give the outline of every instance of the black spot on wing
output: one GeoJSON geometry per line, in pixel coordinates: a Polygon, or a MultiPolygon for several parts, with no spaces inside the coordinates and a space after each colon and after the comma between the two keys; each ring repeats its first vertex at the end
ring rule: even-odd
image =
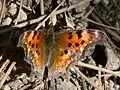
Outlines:
{"type": "Polygon", "coordinates": [[[72,35],[72,32],[67,33],[70,35],[72,35]]]}
{"type": "Polygon", "coordinates": [[[40,31],[37,37],[37,40],[39,40],[41,35],[41,33],[40,31]]]}
{"type": "Polygon", "coordinates": [[[35,45],[33,44],[31,46],[33,49],[35,45]]]}
{"type": "Polygon", "coordinates": [[[37,48],[36,52],[39,56],[40,54],[40,52],[37,48]]]}
{"type": "Polygon", "coordinates": [[[68,47],[71,47],[73,45],[70,43],[68,43],[68,47]]]}
{"type": "Polygon", "coordinates": [[[78,35],[78,39],[80,39],[82,37],[81,33],[84,32],[80,30],[75,33],[78,35]]]}
{"type": "Polygon", "coordinates": [[[36,44],[36,48],[38,48],[38,44],[36,44]]]}
{"type": "Polygon", "coordinates": [[[63,54],[65,53],[61,52],[61,56],[65,55],[63,54]]]}
{"type": "Polygon", "coordinates": [[[67,54],[68,52],[68,50],[64,50],[64,53],[67,54]]]}
{"type": "Polygon", "coordinates": [[[83,39],[81,42],[81,44],[82,46],[85,42],[83,39]]]}
{"type": "Polygon", "coordinates": [[[29,45],[31,46],[31,41],[29,41],[29,45]]]}
{"type": "Polygon", "coordinates": [[[37,31],[34,31],[34,35],[33,35],[32,39],[34,39],[37,33],[37,31]]]}
{"type": "Polygon", "coordinates": [[[73,35],[69,35],[68,39],[72,39],[73,35]]]}
{"type": "Polygon", "coordinates": [[[79,47],[79,43],[75,43],[75,46],[78,47],[79,47]]]}

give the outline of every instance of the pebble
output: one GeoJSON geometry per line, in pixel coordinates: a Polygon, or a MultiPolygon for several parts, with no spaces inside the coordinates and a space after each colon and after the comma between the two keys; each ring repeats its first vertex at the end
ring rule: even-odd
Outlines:
{"type": "Polygon", "coordinates": [[[9,17],[7,17],[7,18],[3,20],[2,25],[10,25],[12,21],[13,20],[9,17]]]}
{"type": "Polygon", "coordinates": [[[17,22],[21,22],[27,20],[27,15],[21,8],[19,16],[12,22],[16,22],[17,19],[17,22]]]}
{"type": "Polygon", "coordinates": [[[17,5],[13,3],[11,3],[11,4],[8,11],[11,16],[14,16],[17,12],[17,5]]]}

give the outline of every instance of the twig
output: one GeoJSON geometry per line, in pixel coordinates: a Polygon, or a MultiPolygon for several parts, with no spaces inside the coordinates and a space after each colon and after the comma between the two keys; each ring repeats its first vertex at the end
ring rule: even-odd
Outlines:
{"type": "MultiPolygon", "coordinates": [[[[104,90],[106,90],[106,85],[107,87],[106,82],[107,78],[105,76],[104,78],[104,90]]],[[[104,72],[103,74],[105,74],[104,72]]]]}
{"type": "Polygon", "coordinates": [[[29,25],[36,23],[40,21],[44,18],[45,18],[46,15],[42,16],[36,19],[31,20],[21,23],[17,25],[15,25],[11,27],[4,29],[0,31],[0,34],[2,34],[15,29],[17,28],[21,28],[26,26],[29,25]]]}
{"type": "Polygon", "coordinates": [[[36,26],[35,30],[38,30],[41,26],[42,25],[46,22],[55,11],[66,1],[64,0],[50,13],[52,14],[50,14],[44,19],[42,23],[39,23],[37,27],[36,26]]]}
{"type": "MultiPolygon", "coordinates": [[[[102,90],[102,86],[101,77],[101,71],[99,69],[98,74],[99,86],[100,90],[102,90]]],[[[100,68],[103,66],[99,65],[100,68]]]]}
{"type": "Polygon", "coordinates": [[[120,40],[120,36],[118,35],[116,34],[118,33],[114,33],[116,32],[109,30],[111,29],[118,30],[120,31],[120,29],[109,26],[102,24],[99,23],[87,18],[83,18],[86,20],[97,25],[102,26],[108,28],[110,28],[106,30],[105,28],[104,31],[105,29],[107,33],[108,32],[113,36],[119,40],[120,40]]]}
{"type": "Polygon", "coordinates": [[[105,72],[116,76],[120,77],[120,72],[118,72],[120,71],[116,72],[103,68],[92,65],[84,63],[80,61],[78,61],[77,64],[78,66],[83,67],[84,67],[92,69],[99,71],[105,72]]]}
{"type": "Polygon", "coordinates": [[[2,56],[0,56],[0,62],[2,60],[2,56]]]}
{"type": "Polygon", "coordinates": [[[2,9],[0,17],[0,23],[1,23],[4,13],[5,10],[5,6],[6,0],[4,0],[3,3],[2,9]]]}
{"type": "Polygon", "coordinates": [[[24,90],[31,86],[31,84],[27,84],[29,85],[26,85],[19,89],[20,90],[24,90]]]}
{"type": "Polygon", "coordinates": [[[15,22],[15,25],[17,25],[18,21],[19,18],[21,13],[19,12],[21,12],[22,4],[23,0],[21,0],[20,6],[19,9],[18,15],[15,22]]]}
{"type": "Polygon", "coordinates": [[[40,0],[40,7],[41,15],[44,15],[44,4],[43,0],[40,0]]]}
{"type": "MultiPolygon", "coordinates": [[[[15,25],[11,27],[4,29],[0,31],[0,34],[2,34],[15,29],[17,28],[21,28],[26,26],[29,25],[39,22],[45,18],[47,16],[45,15],[41,16],[39,18],[30,20],[19,24],[17,25],[15,25]]],[[[89,1],[87,0],[83,0],[85,1],[82,1],[77,4],[71,6],[67,8],[66,6],[66,8],[62,8],[62,9],[56,11],[53,15],[59,14],[62,13],[66,11],[68,11],[74,8],[79,5],[83,5],[87,2],[89,1]]]]}
{"type": "MultiPolygon", "coordinates": [[[[76,79],[76,78],[71,77],[70,80],[71,78],[72,82],[74,82],[78,90],[82,90],[80,88],[80,86],[77,80],[76,79]]],[[[71,71],[72,71],[72,70],[71,69],[71,71]]]]}
{"type": "Polygon", "coordinates": [[[66,11],[68,11],[75,8],[75,7],[84,5],[86,2],[89,2],[89,0],[84,0],[82,1],[81,1],[78,3],[74,5],[69,6],[71,7],[66,7],[56,11],[54,14],[58,14],[62,13],[66,11]]]}
{"type": "MultiPolygon", "coordinates": [[[[99,17],[101,20],[102,18],[102,22],[103,21],[110,26],[113,26],[106,20],[105,19],[105,18],[99,14],[96,10],[95,8],[94,11],[94,12],[98,18],[99,17]]],[[[94,17],[94,16],[93,15],[93,17],[94,17]]],[[[96,19],[96,18],[95,17],[95,19],[96,19]]]]}
{"type": "Polygon", "coordinates": [[[2,69],[6,70],[5,69],[10,62],[11,61],[7,59],[3,64],[0,69],[0,73],[4,70],[2,69]]]}
{"type": "MultiPolygon", "coordinates": [[[[29,11],[33,11],[31,10],[33,9],[29,8],[23,4],[22,3],[22,8],[23,8],[29,11]]],[[[17,5],[21,5],[17,0],[16,3],[17,5]]]]}
{"type": "Polygon", "coordinates": [[[36,87],[30,90],[38,90],[39,89],[41,90],[44,87],[44,82],[41,83],[38,85],[36,87]],[[41,89],[40,89],[41,88],[41,89]]]}
{"type": "Polygon", "coordinates": [[[4,71],[0,73],[0,82],[2,80],[5,74],[5,72],[4,71]]]}
{"type": "MultiPolygon", "coordinates": [[[[43,0],[40,0],[40,9],[41,15],[44,15],[44,4],[43,0]]],[[[45,23],[42,25],[45,26],[45,23]]]]}
{"type": "Polygon", "coordinates": [[[79,5],[81,5],[88,1],[89,0],[85,0],[77,4],[73,5],[68,8],[67,7],[59,10],[57,12],[56,10],[63,4],[65,0],[63,0],[52,12],[52,13],[48,15],[49,16],[45,18],[42,23],[41,23],[37,26],[35,30],[38,30],[41,26],[42,25],[49,19],[52,14],[56,14],[54,15],[62,13],[63,12],[68,11],[74,8],[79,5]]]}
{"type": "Polygon", "coordinates": [[[100,90],[98,86],[97,86],[91,81],[90,80],[90,79],[83,74],[79,69],[74,66],[73,65],[74,70],[82,77],[90,84],[96,88],[96,89],[100,90]]]}
{"type": "Polygon", "coordinates": [[[110,29],[119,30],[120,30],[120,29],[116,28],[103,24],[96,22],[90,19],[86,18],[83,16],[81,17],[88,21],[100,26],[105,27],[110,29]]]}
{"type": "Polygon", "coordinates": [[[115,5],[118,9],[120,12],[120,8],[117,4],[115,0],[112,0],[115,5]]]}
{"type": "Polygon", "coordinates": [[[13,62],[7,71],[5,75],[1,81],[0,84],[0,88],[1,88],[8,76],[12,70],[14,66],[16,63],[17,62],[13,62]]]}
{"type": "Polygon", "coordinates": [[[103,74],[105,75],[101,75],[101,77],[109,77],[113,75],[111,74],[103,74]]]}
{"type": "Polygon", "coordinates": [[[93,12],[94,8],[93,6],[85,15],[84,17],[86,18],[93,12]]]}

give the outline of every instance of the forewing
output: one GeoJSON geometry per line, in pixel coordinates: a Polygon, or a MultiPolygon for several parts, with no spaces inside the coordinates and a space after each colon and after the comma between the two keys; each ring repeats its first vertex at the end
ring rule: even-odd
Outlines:
{"type": "Polygon", "coordinates": [[[98,39],[99,37],[99,31],[93,30],[74,30],[76,31],[63,32],[65,33],[57,34],[56,36],[56,40],[55,40],[56,42],[54,56],[54,60],[52,61],[54,61],[51,67],[51,72],[54,72],[58,74],[59,73],[63,73],[74,60],[73,56],[74,57],[78,52],[81,56],[86,47],[87,46],[92,43],[94,43],[100,39],[98,39]]]}
{"type": "Polygon", "coordinates": [[[31,61],[32,63],[33,68],[35,71],[39,71],[39,72],[43,71],[44,68],[46,63],[45,58],[45,37],[44,32],[40,31],[27,31],[23,33],[22,33],[19,38],[19,43],[18,45],[22,47],[23,49],[24,47],[25,56],[26,54],[26,59],[31,61]]]}

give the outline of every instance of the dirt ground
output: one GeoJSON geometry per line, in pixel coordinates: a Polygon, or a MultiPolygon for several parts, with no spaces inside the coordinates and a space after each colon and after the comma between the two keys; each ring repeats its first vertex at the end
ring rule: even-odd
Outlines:
{"type": "MultiPolygon", "coordinates": [[[[0,0],[0,90],[120,90],[120,61],[120,20],[119,22],[120,16],[120,0],[0,0]],[[30,56],[25,54],[26,52],[22,46],[18,46],[18,43],[20,43],[20,36],[23,32],[33,30],[40,30],[44,31],[43,27],[48,30],[54,29],[54,33],[69,32],[69,30],[75,31],[76,29],[83,30],[91,30],[90,32],[99,30],[102,35],[97,37],[97,33],[94,33],[99,40],[99,42],[95,42],[90,45],[86,46],[81,54],[80,58],[83,57],[85,58],[77,61],[77,65],[73,64],[70,64],[72,68],[67,67],[68,72],[67,73],[67,79],[63,75],[52,78],[49,77],[49,68],[43,70],[42,75],[40,72],[36,72],[33,67],[33,62],[29,60],[30,56]]],[[[79,57],[79,53],[74,53],[77,58],[79,57]]]]}

